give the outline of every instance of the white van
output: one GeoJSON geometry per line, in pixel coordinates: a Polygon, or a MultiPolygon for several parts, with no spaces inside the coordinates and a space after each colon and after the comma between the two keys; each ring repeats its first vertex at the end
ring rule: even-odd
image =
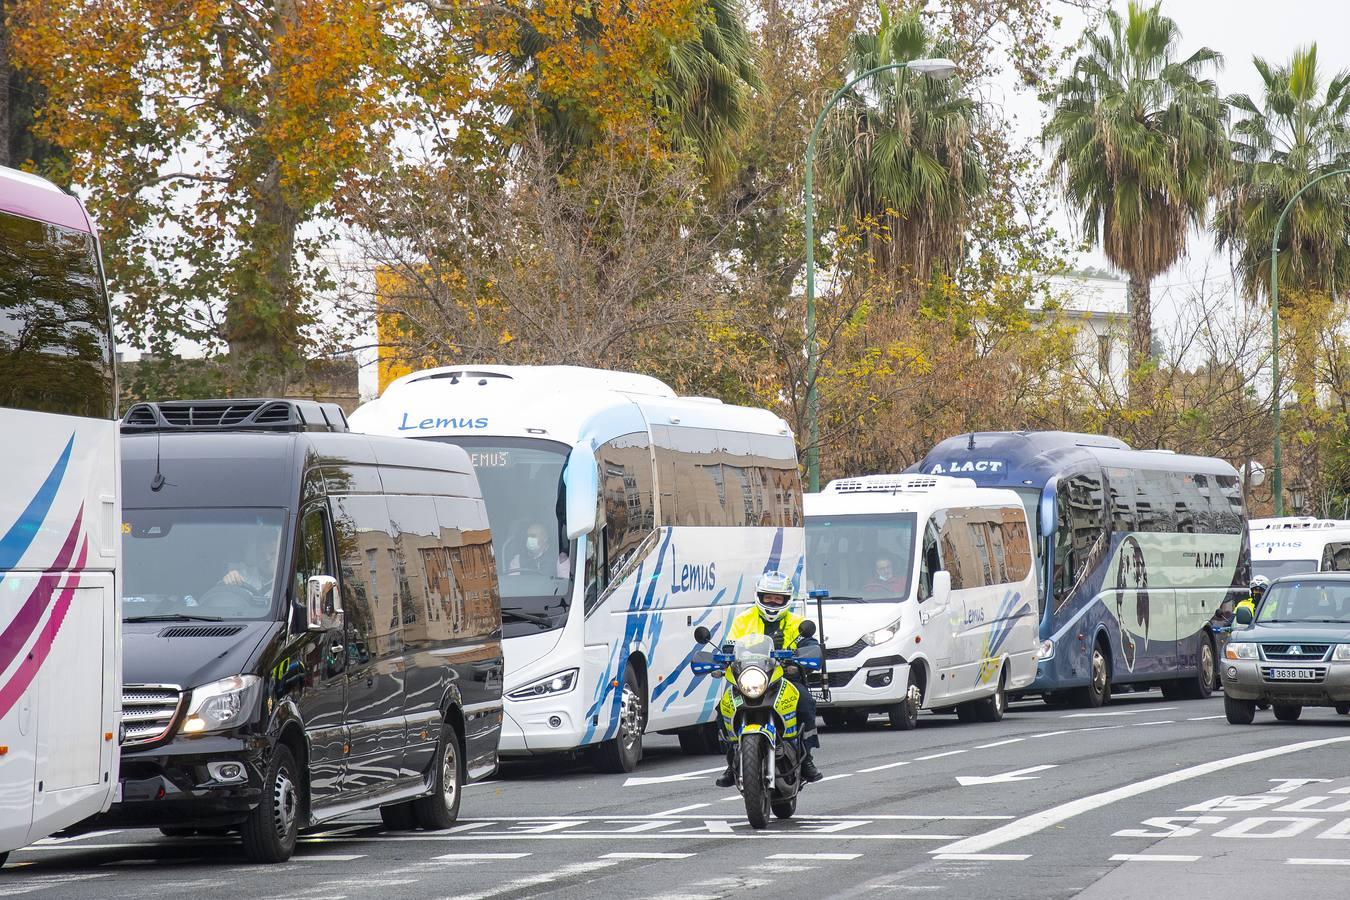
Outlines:
{"type": "Polygon", "coordinates": [[[972,479],[922,475],[879,475],[831,481],[822,492],[804,497],[806,548],[805,586],[808,591],[828,591],[828,597],[812,599],[811,617],[819,617],[827,655],[822,715],[828,725],[861,724],[871,712],[887,712],[894,728],[915,728],[920,708],[954,708],[963,722],[1001,720],[1009,695],[1027,687],[1035,677],[1038,611],[1032,545],[1023,503],[1012,490],[978,488],[972,479]]]}
{"type": "Polygon", "coordinates": [[[1253,576],[1262,575],[1272,580],[1281,576],[1320,572],[1350,572],[1350,521],[1318,519],[1311,517],[1282,517],[1250,520],[1249,527],[1253,576]]]}

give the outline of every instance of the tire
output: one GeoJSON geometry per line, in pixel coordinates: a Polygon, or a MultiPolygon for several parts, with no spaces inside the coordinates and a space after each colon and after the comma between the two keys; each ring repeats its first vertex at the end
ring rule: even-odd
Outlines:
{"type": "Polygon", "coordinates": [[[820,711],[821,718],[828,727],[833,730],[842,730],[846,727],[847,721],[845,710],[838,708],[828,708],[820,711]]]}
{"type": "Polygon", "coordinates": [[[963,723],[973,723],[978,721],[977,713],[974,702],[960,703],[955,708],[955,710],[959,721],[963,723]]]}
{"type": "Polygon", "coordinates": [[[1044,692],[1041,697],[1043,703],[1048,707],[1054,709],[1063,709],[1070,705],[1071,697],[1067,696],[1066,692],[1060,691],[1044,692]]]}
{"type": "Polygon", "coordinates": [[[976,701],[971,704],[976,722],[989,722],[989,723],[1001,721],[1007,708],[1006,680],[1007,670],[1006,666],[1000,670],[999,681],[995,693],[989,697],[976,701]]]}
{"type": "Polygon", "coordinates": [[[1273,704],[1273,711],[1275,718],[1280,721],[1292,723],[1297,722],[1301,715],[1302,709],[1302,705],[1286,704],[1273,704]]]}
{"type": "Polygon", "coordinates": [[[165,826],[158,829],[163,836],[171,838],[181,838],[195,836],[199,830],[193,827],[177,826],[165,826]]]}
{"type": "Polygon", "coordinates": [[[264,779],[262,800],[241,825],[242,842],[246,858],[255,863],[278,863],[287,861],[294,853],[301,810],[305,808],[302,785],[293,755],[285,744],[279,744],[274,748],[264,779]]]}
{"type": "Polygon", "coordinates": [[[797,802],[797,795],[793,795],[790,799],[777,799],[771,800],[771,808],[774,816],[781,819],[787,819],[792,817],[795,813],[797,802]]]}
{"type": "Polygon", "coordinates": [[[1109,652],[1101,641],[1094,643],[1090,658],[1090,679],[1088,685],[1076,690],[1075,695],[1078,705],[1090,708],[1098,708],[1109,704],[1111,695],[1109,652]]]}
{"type": "Polygon", "coordinates": [[[615,737],[596,746],[591,752],[591,763],[598,771],[608,773],[625,773],[633,771],[643,756],[643,733],[645,729],[647,702],[643,686],[631,662],[625,668],[620,705],[618,730],[615,737]]]}
{"type": "Polygon", "coordinates": [[[4,852],[0,852],[0,867],[3,867],[5,864],[9,855],[9,851],[4,852]]]}
{"type": "MultiPolygon", "coordinates": [[[[1197,673],[1194,677],[1180,679],[1174,683],[1175,687],[1171,693],[1178,699],[1191,700],[1205,699],[1211,696],[1215,687],[1215,653],[1212,638],[1205,634],[1202,640],[1199,655],[1199,663],[1197,673]]],[[[1168,685],[1164,685],[1163,697],[1169,699],[1168,685]]]]}
{"type": "Polygon", "coordinates": [[[758,735],[750,735],[742,738],[740,748],[742,779],[742,789],[748,821],[753,829],[762,829],[767,826],[771,807],[769,790],[765,783],[767,761],[766,754],[769,750],[767,739],[758,735]]]}
{"type": "Polygon", "coordinates": [[[449,829],[457,821],[465,775],[463,752],[460,736],[454,724],[448,721],[443,724],[438,750],[433,762],[433,793],[410,803],[413,821],[422,829],[431,831],[449,829]]]}
{"type": "Polygon", "coordinates": [[[917,727],[922,699],[921,691],[917,684],[913,674],[910,673],[905,699],[886,708],[887,713],[891,727],[896,730],[907,731],[912,730],[917,727]]]}
{"type": "Polygon", "coordinates": [[[416,823],[413,813],[411,802],[404,802],[380,807],[380,815],[382,822],[387,830],[396,831],[407,831],[416,829],[416,823]]]}
{"type": "Polygon", "coordinates": [[[717,754],[722,752],[719,742],[718,727],[714,722],[681,730],[677,734],[681,750],[687,755],[706,755],[717,754]]]}
{"type": "Polygon", "coordinates": [[[1338,715],[1350,715],[1350,704],[1343,703],[1335,704],[1335,710],[1338,715]]]}
{"type": "Polygon", "coordinates": [[[1236,725],[1249,725],[1254,721],[1257,705],[1255,701],[1236,699],[1225,695],[1224,700],[1225,713],[1228,723],[1236,725]]]}

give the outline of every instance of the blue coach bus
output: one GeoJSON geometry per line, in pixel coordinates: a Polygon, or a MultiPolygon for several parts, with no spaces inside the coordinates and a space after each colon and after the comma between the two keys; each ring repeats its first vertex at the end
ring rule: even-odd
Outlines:
{"type": "Polygon", "coordinates": [[[1221,460],[1154,450],[1138,451],[1111,437],[1061,432],[992,432],[960,435],[938,443],[912,471],[972,478],[980,485],[1012,488],[1022,497],[1030,521],[1037,523],[1036,560],[1041,604],[1037,678],[1028,690],[1040,693],[1047,703],[1099,706],[1109,701],[1114,686],[1160,687],[1167,698],[1204,698],[1213,691],[1221,630],[1237,600],[1246,595],[1251,563],[1240,478],[1234,467],[1221,460]]]}

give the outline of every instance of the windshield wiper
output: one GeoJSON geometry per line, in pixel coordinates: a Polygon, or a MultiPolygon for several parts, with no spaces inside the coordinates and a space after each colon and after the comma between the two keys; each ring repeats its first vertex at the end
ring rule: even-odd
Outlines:
{"type": "Polygon", "coordinates": [[[223,621],[223,617],[204,616],[172,613],[168,614],[135,616],[123,618],[123,622],[136,623],[178,621],[200,621],[219,622],[223,621]]]}
{"type": "Polygon", "coordinates": [[[830,594],[830,596],[825,598],[827,602],[833,600],[846,601],[850,602],[865,603],[869,601],[859,596],[839,594],[830,594]]]}
{"type": "Polygon", "coordinates": [[[518,608],[508,607],[502,607],[502,619],[512,621],[525,622],[538,625],[544,628],[552,628],[552,622],[549,617],[541,614],[531,613],[518,608]]]}

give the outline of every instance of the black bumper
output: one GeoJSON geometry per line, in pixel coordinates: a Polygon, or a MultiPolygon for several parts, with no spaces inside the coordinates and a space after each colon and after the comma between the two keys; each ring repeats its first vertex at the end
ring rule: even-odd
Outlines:
{"type": "Polygon", "coordinates": [[[145,750],[123,752],[120,769],[120,799],[94,821],[97,826],[140,827],[216,827],[238,824],[259,804],[262,794],[262,779],[270,757],[271,746],[265,738],[213,736],[200,738],[178,738],[166,745],[145,750]],[[207,768],[208,762],[242,762],[248,777],[246,781],[224,784],[214,780],[207,768]]]}

